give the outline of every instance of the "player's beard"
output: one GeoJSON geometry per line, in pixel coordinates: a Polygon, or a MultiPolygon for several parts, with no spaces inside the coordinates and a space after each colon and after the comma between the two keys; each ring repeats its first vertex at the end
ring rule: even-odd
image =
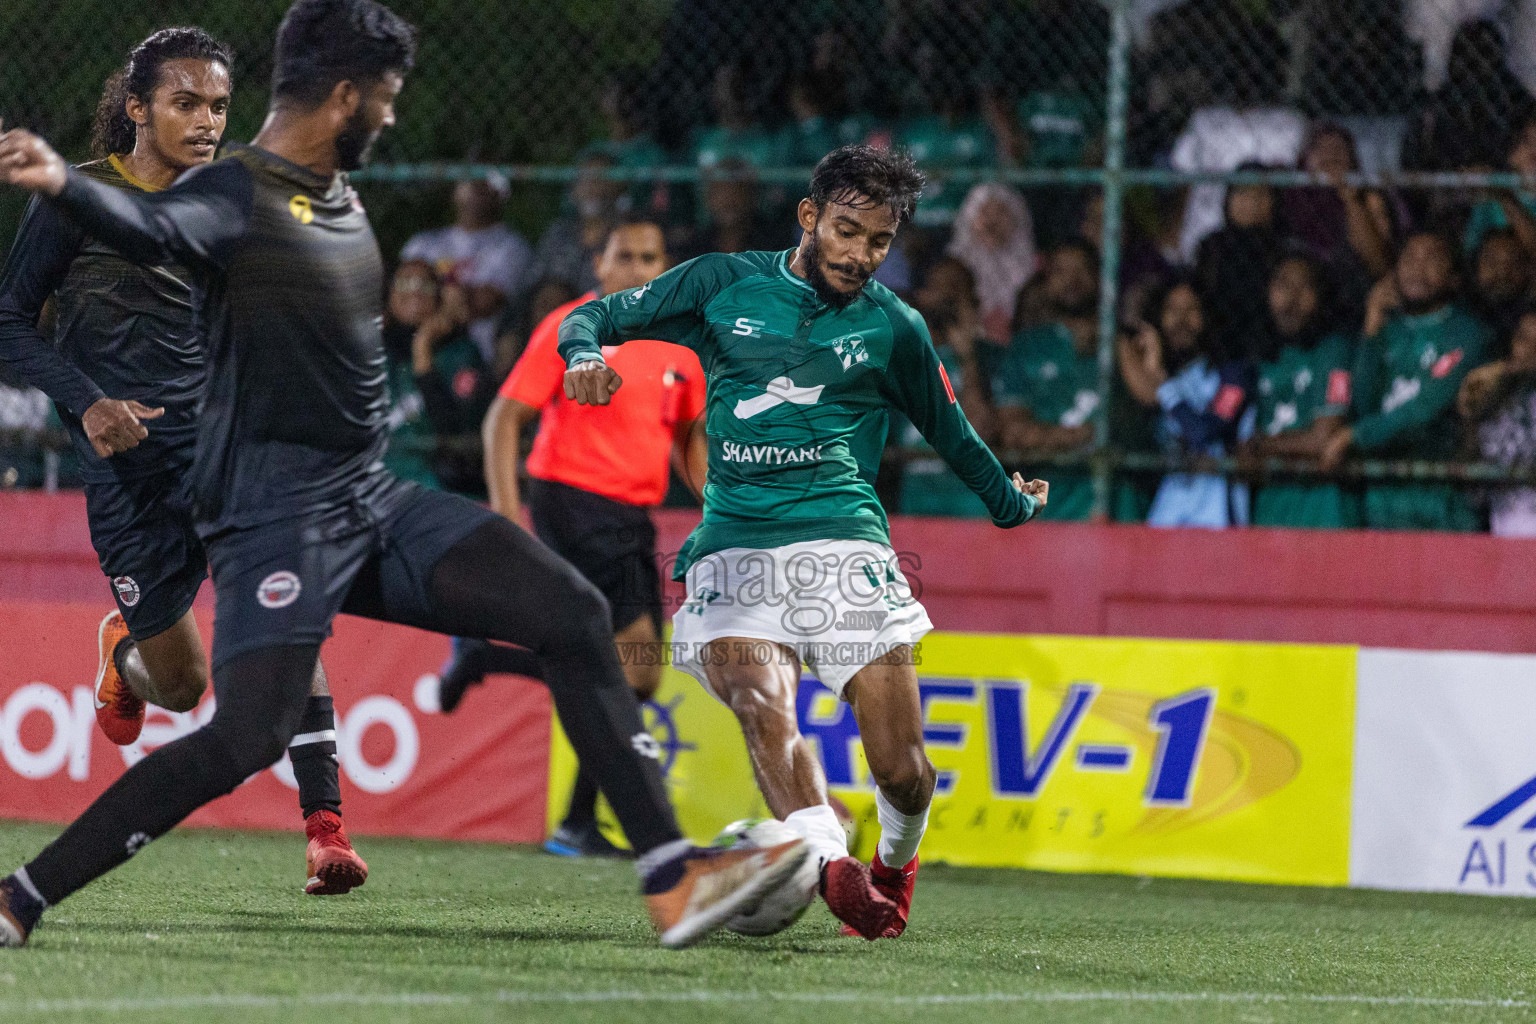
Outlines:
{"type": "Polygon", "coordinates": [[[1450,288],[1444,288],[1427,298],[1416,300],[1403,299],[1402,310],[1410,316],[1418,316],[1435,311],[1448,304],[1453,296],[1450,288]]]}
{"type": "MultiPolygon", "coordinates": [[[[863,291],[862,285],[851,292],[844,292],[834,287],[822,271],[822,251],[817,231],[813,229],[808,234],[808,241],[802,257],[805,267],[807,279],[822,301],[835,309],[840,310],[850,305],[863,291]]],[[[839,265],[838,269],[857,276],[860,272],[853,265],[839,265]]]]}
{"type": "Polygon", "coordinates": [[[361,106],[344,126],[335,141],[339,169],[346,171],[353,171],[362,167],[367,161],[370,155],[371,148],[379,133],[370,127],[364,110],[361,106]]]}
{"type": "Polygon", "coordinates": [[[1099,304],[1098,295],[1092,295],[1074,302],[1059,302],[1053,303],[1058,317],[1075,319],[1091,317],[1097,312],[1099,304]]]}

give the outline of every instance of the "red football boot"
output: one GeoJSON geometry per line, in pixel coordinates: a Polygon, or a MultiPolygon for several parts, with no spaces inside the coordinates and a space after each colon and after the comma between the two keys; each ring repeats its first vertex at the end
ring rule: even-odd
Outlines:
{"type": "Polygon", "coordinates": [[[94,689],[94,701],[98,725],[111,742],[120,746],[130,745],[138,739],[145,719],[146,708],[143,700],[133,694],[117,669],[114,653],[119,643],[130,635],[120,611],[114,610],[103,619],[98,630],[99,664],[94,689]]]}
{"type": "Polygon", "coordinates": [[[307,850],[307,864],[308,878],[304,891],[311,895],[331,895],[344,894],[364,884],[368,875],[368,867],[352,847],[340,816],[328,810],[320,810],[309,816],[304,823],[309,840],[307,850]]]}
{"type": "Polygon", "coordinates": [[[899,911],[897,904],[878,889],[872,878],[870,868],[851,855],[828,862],[823,869],[821,891],[829,909],[844,925],[845,934],[857,935],[871,941],[885,934],[893,924],[899,911]]]}
{"type": "MultiPolygon", "coordinates": [[[[883,864],[877,853],[870,867],[870,872],[873,885],[878,892],[896,904],[898,913],[882,933],[880,937],[891,938],[899,937],[904,932],[909,916],[918,866],[918,859],[915,855],[911,862],[900,870],[890,868],[883,864]]],[[[841,931],[845,936],[858,937],[860,933],[845,925],[841,931]]]]}

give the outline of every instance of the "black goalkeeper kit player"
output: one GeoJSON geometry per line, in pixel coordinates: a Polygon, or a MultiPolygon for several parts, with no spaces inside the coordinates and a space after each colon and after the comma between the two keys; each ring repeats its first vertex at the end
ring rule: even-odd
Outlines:
{"type": "Polygon", "coordinates": [[[195,810],[276,761],[300,727],[318,650],[339,611],[445,633],[517,644],[536,652],[563,726],[584,765],[591,767],[638,853],[678,844],[681,838],[614,647],[605,599],[571,567],[509,521],[468,500],[399,481],[382,468],[387,410],[385,353],[381,338],[383,263],[362,206],[344,174],[324,177],[254,146],[236,146],[222,159],[188,174],[173,189],[154,195],[125,193],[72,171],[56,203],[88,233],[137,261],[177,260],[191,271],[208,352],[208,379],[192,478],[198,532],[209,552],[217,600],[213,663],[217,711],[207,727],[159,749],[133,767],[27,867],[25,875],[50,905],[119,864],[195,810]]]}

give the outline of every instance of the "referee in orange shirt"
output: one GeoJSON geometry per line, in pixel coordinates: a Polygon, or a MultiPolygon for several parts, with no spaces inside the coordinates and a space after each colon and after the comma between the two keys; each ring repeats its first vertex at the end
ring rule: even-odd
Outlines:
{"type": "MultiPolygon", "coordinates": [[[[608,406],[582,406],[565,399],[562,386],[566,367],[557,350],[559,325],[569,312],[598,295],[592,291],[550,313],[538,326],[485,417],[485,477],[494,510],[518,522],[524,502],[518,483],[519,441],[524,424],[539,416],[539,430],[527,463],[529,481],[526,502],[535,535],[572,564],[607,597],[625,674],[639,701],[649,699],[659,687],[662,661],[659,646],[662,612],[655,529],[648,511],[665,497],[672,465],[697,493],[702,486],[707,456],[703,429],[692,429],[704,410],[705,378],[697,356],[689,349],[659,341],[633,341],[603,354],[625,383],[608,406]]],[[[663,231],[657,224],[640,220],[615,227],[594,263],[603,294],[640,289],[668,267],[663,231]]],[[[567,816],[545,846],[550,852],[571,856],[619,854],[595,823],[598,787],[583,769],[578,775],[567,816]]],[[[519,650],[459,641],[454,663],[444,672],[440,695],[444,710],[453,710],[465,689],[489,671],[528,672],[530,660],[519,650]]]]}

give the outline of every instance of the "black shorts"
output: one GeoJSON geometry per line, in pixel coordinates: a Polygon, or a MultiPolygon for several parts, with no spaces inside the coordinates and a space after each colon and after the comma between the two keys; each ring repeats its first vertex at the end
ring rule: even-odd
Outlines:
{"type": "Polygon", "coordinates": [[[619,632],[644,616],[650,616],[659,634],[662,627],[661,582],[656,560],[656,531],[648,510],[560,483],[531,478],[528,485],[527,503],[534,531],[538,538],[570,563],[605,595],[610,605],[613,631],[619,632]]]}
{"type": "Polygon", "coordinates": [[[321,643],[330,635],[334,615],[344,612],[417,624],[431,620],[429,586],[432,569],[448,550],[486,522],[499,518],[493,512],[463,497],[427,489],[412,483],[393,480],[366,507],[349,501],[321,512],[205,536],[217,596],[212,665],[215,670],[232,658],[252,650],[296,644],[321,643]]]}
{"type": "Polygon", "coordinates": [[[181,619],[191,607],[207,574],[208,559],[194,527],[189,473],[180,467],[146,477],[107,483],[87,483],[84,487],[91,540],[132,638],[139,641],[161,633],[181,619]]]}

